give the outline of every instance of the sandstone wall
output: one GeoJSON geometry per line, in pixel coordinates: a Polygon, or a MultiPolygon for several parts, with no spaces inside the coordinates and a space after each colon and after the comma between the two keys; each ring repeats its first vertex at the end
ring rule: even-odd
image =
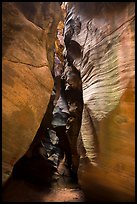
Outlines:
{"type": "Polygon", "coordinates": [[[70,2],[66,5],[67,11],[64,34],[65,38],[66,51],[64,52],[68,62],[70,62],[80,71],[82,82],[83,98],[84,104],[81,131],[78,149],[81,155],[79,170],[79,180],[80,184],[84,189],[89,200],[104,201],[134,201],[135,157],[135,136],[134,127],[135,123],[134,112],[134,75],[135,69],[134,62],[135,58],[134,49],[134,40],[135,4],[126,2],[100,2],[70,2]]]}
{"type": "Polygon", "coordinates": [[[5,183],[11,174],[14,165],[19,158],[21,158],[28,149],[39,127],[46,110],[51,94],[53,86],[53,79],[51,74],[51,70],[53,65],[53,57],[54,45],[56,34],[56,29],[61,17],[61,12],[59,2],[3,2],[2,5],[2,75],[2,163],[3,183],[5,183]]]}

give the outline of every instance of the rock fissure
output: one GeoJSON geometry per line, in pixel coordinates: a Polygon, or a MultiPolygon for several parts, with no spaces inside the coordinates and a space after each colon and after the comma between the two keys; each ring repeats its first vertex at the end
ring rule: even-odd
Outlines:
{"type": "Polygon", "coordinates": [[[47,68],[48,66],[48,64],[39,65],[35,65],[23,62],[19,61],[16,61],[8,59],[7,60],[14,63],[18,63],[26,65],[37,68],[41,68],[46,66],[47,68]]]}

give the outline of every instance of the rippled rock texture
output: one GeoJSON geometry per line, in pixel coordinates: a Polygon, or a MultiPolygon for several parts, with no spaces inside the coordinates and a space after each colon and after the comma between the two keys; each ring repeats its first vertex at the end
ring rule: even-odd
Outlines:
{"type": "Polygon", "coordinates": [[[65,46],[64,55],[66,58],[66,64],[79,70],[82,82],[83,100],[84,105],[83,110],[81,130],[78,142],[78,151],[80,154],[79,181],[86,193],[89,200],[102,201],[134,201],[135,157],[135,148],[134,127],[135,123],[134,116],[134,77],[135,67],[134,62],[135,58],[134,45],[134,37],[135,31],[134,27],[135,19],[135,4],[132,2],[95,2],[70,2],[66,4],[67,14],[65,22],[64,37],[65,46]]]}
{"type": "Polygon", "coordinates": [[[2,5],[2,58],[2,132],[2,161],[3,183],[5,183],[11,174],[13,166],[19,158],[23,156],[28,149],[39,127],[47,108],[53,87],[53,79],[51,74],[51,70],[53,66],[53,58],[54,60],[53,52],[57,26],[61,18],[61,13],[60,4],[57,2],[3,2],[2,5]]]}

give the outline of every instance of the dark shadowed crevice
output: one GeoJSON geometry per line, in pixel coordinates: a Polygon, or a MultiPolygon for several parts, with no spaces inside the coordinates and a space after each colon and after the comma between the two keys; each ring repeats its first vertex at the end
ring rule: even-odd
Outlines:
{"type": "MultiPolygon", "coordinates": [[[[59,171],[60,167],[60,163],[63,162],[64,167],[68,172],[72,180],[77,181],[77,172],[79,164],[79,156],[77,150],[77,140],[79,133],[81,124],[82,110],[83,106],[81,80],[80,74],[73,64],[69,67],[68,67],[59,60],[63,57],[63,52],[61,55],[62,48],[56,53],[55,49],[54,58],[54,64],[52,73],[54,80],[54,86],[47,110],[42,120],[39,128],[30,147],[24,156],[14,165],[12,177],[16,179],[23,179],[34,184],[43,185],[51,185],[53,182],[58,180],[61,175],[59,171]]],[[[69,54],[65,57],[69,62],[69,56],[72,60],[72,62],[77,58],[81,57],[81,46],[75,41],[71,40],[69,44],[68,51],[69,54]]],[[[65,173],[61,173],[62,175],[65,173]]]]}

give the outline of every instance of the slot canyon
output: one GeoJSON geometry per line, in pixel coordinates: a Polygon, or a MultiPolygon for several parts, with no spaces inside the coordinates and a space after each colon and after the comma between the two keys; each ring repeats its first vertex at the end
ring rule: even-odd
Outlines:
{"type": "Polygon", "coordinates": [[[135,202],[135,2],[2,2],[2,198],[3,202],[135,202]]]}

